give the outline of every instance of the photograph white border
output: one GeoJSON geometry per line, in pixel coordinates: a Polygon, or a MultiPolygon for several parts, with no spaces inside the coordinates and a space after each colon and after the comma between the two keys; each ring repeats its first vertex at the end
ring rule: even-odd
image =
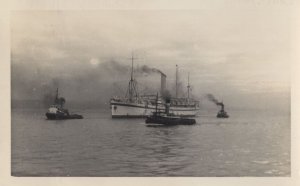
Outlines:
{"type": "Polygon", "coordinates": [[[144,177],[81,177],[15,177],[11,176],[11,105],[10,65],[10,12],[14,10],[80,10],[143,9],[195,9],[199,10],[209,8],[202,4],[200,0],[118,0],[17,0],[1,0],[0,5],[0,100],[0,186],[37,185],[41,185],[45,186],[52,185],[70,185],[74,186],[81,185],[123,185],[133,186],[138,185],[202,185],[218,185],[267,186],[265,185],[280,186],[291,185],[293,186],[300,185],[300,164],[299,160],[300,154],[300,135],[299,119],[300,115],[298,106],[300,105],[300,89],[299,85],[300,59],[300,3],[296,0],[211,0],[216,4],[220,2],[225,6],[235,6],[238,8],[243,3],[252,3],[259,8],[263,8],[263,6],[291,6],[291,49],[291,141],[291,177],[144,177]]]}

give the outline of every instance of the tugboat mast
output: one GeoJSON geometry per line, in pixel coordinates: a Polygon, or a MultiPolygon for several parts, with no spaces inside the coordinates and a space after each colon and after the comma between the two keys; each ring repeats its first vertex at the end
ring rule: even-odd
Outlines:
{"type": "Polygon", "coordinates": [[[58,101],[58,87],[56,91],[55,103],[59,102],[58,101]]]}

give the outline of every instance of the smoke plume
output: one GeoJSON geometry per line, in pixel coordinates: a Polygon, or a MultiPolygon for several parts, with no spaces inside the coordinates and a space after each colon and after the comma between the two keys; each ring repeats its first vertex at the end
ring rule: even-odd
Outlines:
{"type": "Polygon", "coordinates": [[[137,68],[136,71],[139,73],[148,73],[146,74],[158,73],[163,75],[166,76],[161,70],[154,68],[148,67],[147,65],[143,65],[143,66],[137,68]]]}
{"type": "Polygon", "coordinates": [[[218,101],[212,94],[208,94],[205,96],[209,99],[208,100],[214,103],[219,106],[222,106],[223,108],[224,104],[223,103],[218,101]]]}
{"type": "MultiPolygon", "coordinates": [[[[104,61],[100,61],[96,64],[92,64],[86,61],[79,61],[75,63],[71,61],[63,61],[50,63],[40,63],[29,61],[24,62],[14,61],[15,57],[13,54],[12,69],[12,100],[40,100],[40,102],[45,108],[52,104],[55,100],[56,89],[59,88],[59,97],[64,96],[69,100],[68,105],[76,102],[89,105],[97,103],[98,104],[105,103],[109,100],[111,96],[118,96],[122,97],[127,88],[127,82],[130,78],[131,64],[119,61],[113,59],[104,61]]],[[[142,73],[146,73],[150,75],[154,75],[154,73],[163,73],[159,70],[145,65],[134,69],[134,73],[135,77],[142,76],[142,73]]],[[[148,86],[148,92],[154,92],[156,91],[153,86],[148,86]]],[[[140,87],[143,87],[141,82],[140,87]]]]}

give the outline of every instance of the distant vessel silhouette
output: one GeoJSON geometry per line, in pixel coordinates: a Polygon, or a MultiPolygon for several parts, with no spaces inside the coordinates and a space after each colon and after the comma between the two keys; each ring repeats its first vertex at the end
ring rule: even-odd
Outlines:
{"type": "Polygon", "coordinates": [[[224,109],[225,106],[224,106],[223,102],[220,102],[217,104],[221,106],[221,110],[217,113],[217,118],[229,118],[229,116],[225,110],[224,109]]]}
{"type": "Polygon", "coordinates": [[[48,120],[54,120],[71,119],[83,119],[83,117],[82,115],[74,114],[70,114],[68,110],[64,108],[63,107],[66,101],[65,98],[61,97],[58,97],[58,89],[57,87],[54,103],[52,106],[51,104],[48,110],[45,114],[48,120]]]}

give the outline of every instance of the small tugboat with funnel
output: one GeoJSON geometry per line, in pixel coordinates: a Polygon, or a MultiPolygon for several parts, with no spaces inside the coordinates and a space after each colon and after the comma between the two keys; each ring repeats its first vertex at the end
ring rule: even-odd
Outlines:
{"type": "Polygon", "coordinates": [[[229,118],[229,116],[225,110],[224,107],[225,107],[222,100],[220,103],[212,94],[207,94],[207,96],[208,100],[214,103],[218,106],[221,106],[221,110],[218,112],[216,117],[219,118],[229,118]]]}
{"type": "Polygon", "coordinates": [[[148,126],[163,125],[167,126],[176,125],[192,125],[196,123],[196,120],[185,117],[179,116],[175,116],[174,114],[170,114],[169,112],[170,104],[170,100],[167,100],[165,106],[165,112],[160,111],[159,112],[157,107],[158,103],[158,95],[157,93],[156,101],[156,105],[155,112],[151,113],[153,114],[147,117],[145,122],[148,126]]]}
{"type": "Polygon", "coordinates": [[[225,110],[224,109],[225,106],[224,106],[223,102],[220,102],[217,104],[221,106],[221,110],[217,113],[217,118],[229,118],[229,116],[225,110]]]}
{"type": "Polygon", "coordinates": [[[72,119],[83,119],[83,117],[82,115],[74,114],[69,114],[69,111],[63,107],[66,101],[65,98],[61,97],[58,97],[58,87],[57,89],[55,98],[54,103],[54,104],[50,106],[46,114],[45,114],[48,120],[55,120],[72,119]]]}

